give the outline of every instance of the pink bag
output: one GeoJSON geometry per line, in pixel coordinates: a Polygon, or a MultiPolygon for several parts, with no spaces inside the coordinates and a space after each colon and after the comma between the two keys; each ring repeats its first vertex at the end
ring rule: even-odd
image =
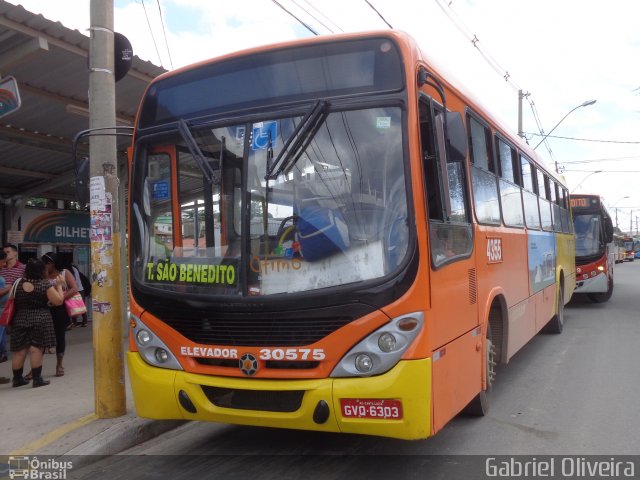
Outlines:
{"type": "Polygon", "coordinates": [[[80,293],[77,293],[65,300],[64,302],[68,316],[71,318],[85,314],[87,311],[87,309],[80,293]]]}

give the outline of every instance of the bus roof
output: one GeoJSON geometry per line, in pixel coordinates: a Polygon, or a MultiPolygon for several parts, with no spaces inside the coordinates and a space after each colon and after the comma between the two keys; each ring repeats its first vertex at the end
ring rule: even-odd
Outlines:
{"type": "Polygon", "coordinates": [[[440,81],[450,90],[463,99],[470,108],[480,113],[487,120],[508,140],[518,148],[530,159],[535,161],[536,165],[557,181],[566,186],[566,182],[563,176],[555,172],[546,165],[529,145],[502,122],[495,117],[468,88],[461,84],[454,75],[443,66],[436,63],[424,50],[410,34],[399,30],[372,30],[374,31],[355,32],[325,35],[276,43],[253,47],[229,53],[213,58],[205,60],[167,72],[155,78],[147,87],[147,91],[156,83],[168,78],[201,68],[211,64],[235,58],[281,49],[347,40],[354,40],[375,37],[387,37],[404,46],[403,53],[408,52],[411,58],[405,58],[405,68],[414,69],[418,61],[424,63],[438,76],[440,81]]]}

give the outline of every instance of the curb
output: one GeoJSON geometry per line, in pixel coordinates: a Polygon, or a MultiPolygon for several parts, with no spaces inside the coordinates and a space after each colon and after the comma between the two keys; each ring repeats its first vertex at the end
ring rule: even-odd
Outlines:
{"type": "Polygon", "coordinates": [[[78,467],[85,466],[98,460],[97,457],[115,455],[182,425],[189,422],[184,420],[152,420],[135,417],[123,421],[112,426],[96,435],[89,440],[67,451],[63,456],[75,456],[74,466],[78,467]]]}

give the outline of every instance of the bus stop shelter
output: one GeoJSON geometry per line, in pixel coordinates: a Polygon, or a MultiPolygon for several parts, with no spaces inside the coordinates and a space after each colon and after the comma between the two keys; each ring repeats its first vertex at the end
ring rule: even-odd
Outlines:
{"type": "MultiPolygon", "coordinates": [[[[76,175],[71,153],[73,138],[78,132],[89,128],[89,104],[88,99],[89,77],[88,62],[90,38],[83,33],[27,11],[21,6],[16,6],[0,0],[0,79],[15,77],[21,99],[21,107],[0,118],[0,197],[2,201],[0,232],[2,242],[8,241],[8,232],[19,231],[22,213],[29,198],[49,199],[51,206],[60,208],[63,202],[76,201],[75,186],[76,175]]],[[[116,84],[116,120],[118,126],[132,126],[139,101],[148,83],[166,70],[134,56],[131,68],[126,76],[116,84]]],[[[126,184],[126,148],[130,141],[125,138],[118,140],[119,177],[122,185],[126,184]]],[[[88,146],[86,142],[79,147],[80,153],[88,154],[88,146]]]]}

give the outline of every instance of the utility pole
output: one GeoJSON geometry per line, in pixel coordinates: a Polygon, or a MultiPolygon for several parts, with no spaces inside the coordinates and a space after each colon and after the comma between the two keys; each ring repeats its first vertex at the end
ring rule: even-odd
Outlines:
{"type": "Polygon", "coordinates": [[[617,229],[618,227],[618,210],[619,209],[615,208],[615,225],[617,229]]]}
{"type": "MultiPolygon", "coordinates": [[[[118,198],[117,150],[115,128],[112,135],[90,136],[90,178],[91,246],[93,317],[94,380],[95,412],[99,418],[112,418],[126,414],[126,405],[122,340],[123,328],[120,287],[120,228],[118,198]]],[[[91,0],[90,9],[89,103],[90,107],[90,128],[102,128],[115,126],[114,29],[113,0],[91,0]]]]}
{"type": "Polygon", "coordinates": [[[518,135],[522,138],[524,138],[523,127],[523,117],[522,119],[523,113],[523,104],[522,106],[524,95],[521,89],[518,92],[518,135]]]}

